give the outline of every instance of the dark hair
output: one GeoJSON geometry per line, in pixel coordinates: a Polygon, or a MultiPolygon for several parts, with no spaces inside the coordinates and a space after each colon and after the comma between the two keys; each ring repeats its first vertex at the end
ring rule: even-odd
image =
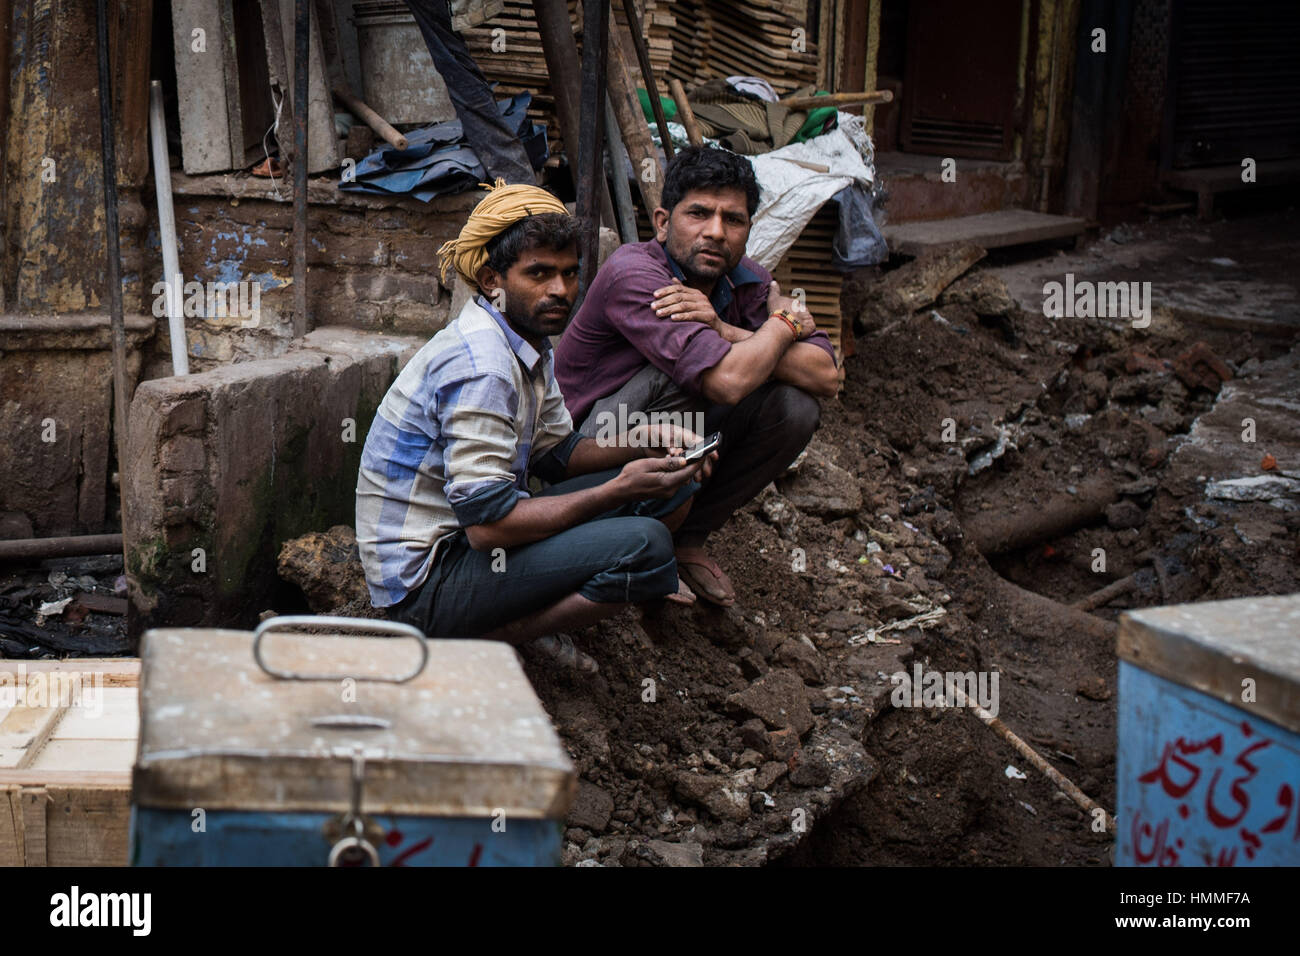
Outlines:
{"type": "Polygon", "coordinates": [[[759,205],[760,191],[751,164],[744,158],[726,149],[692,145],[678,151],[668,165],[662,197],[662,206],[670,212],[691,190],[702,189],[737,188],[745,193],[748,212],[751,218],[759,205]]]}
{"type": "Polygon", "coordinates": [[[485,247],[488,257],[487,264],[498,274],[504,276],[525,251],[540,248],[549,248],[558,252],[578,244],[581,223],[578,219],[562,213],[544,213],[529,216],[512,225],[489,241],[485,247]]]}

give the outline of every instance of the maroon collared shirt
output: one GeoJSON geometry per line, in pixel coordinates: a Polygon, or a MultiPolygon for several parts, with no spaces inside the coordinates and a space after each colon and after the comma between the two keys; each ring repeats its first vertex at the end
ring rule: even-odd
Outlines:
{"type": "MultiPolygon", "coordinates": [[[[680,269],[668,256],[662,244],[653,239],[647,242],[623,245],[610,256],[594,280],[579,310],[555,348],[555,373],[574,423],[579,426],[597,400],[618,390],[649,362],[667,374],[683,389],[695,395],[702,394],[700,378],[729,352],[731,345],[703,322],[676,321],[654,314],[654,292],[682,276],[680,269]]],[[[735,268],[717,282],[710,302],[723,322],[754,332],[768,319],[767,298],[772,274],[746,255],[735,268]]],[[[834,350],[827,335],[820,330],[805,340],[822,348],[834,359],[834,350]]]]}

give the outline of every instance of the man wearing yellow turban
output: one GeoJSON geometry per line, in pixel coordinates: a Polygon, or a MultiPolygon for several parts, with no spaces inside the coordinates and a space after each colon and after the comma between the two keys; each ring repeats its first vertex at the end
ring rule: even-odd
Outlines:
{"type": "Polygon", "coordinates": [[[577,292],[579,224],[556,198],[538,187],[498,183],[474,210],[458,237],[442,246],[444,282],[452,267],[478,292],[452,321],[424,346],[398,376],[377,411],[363,450],[357,490],[357,538],[373,604],[437,637],[483,637],[533,645],[561,662],[591,672],[597,664],[558,632],[584,626],[633,603],[675,595],[679,587],[671,537],[716,455],[687,464],[681,450],[699,437],[671,425],[643,425],[609,443],[577,435],[556,381],[549,337],[564,331],[577,292]]]}

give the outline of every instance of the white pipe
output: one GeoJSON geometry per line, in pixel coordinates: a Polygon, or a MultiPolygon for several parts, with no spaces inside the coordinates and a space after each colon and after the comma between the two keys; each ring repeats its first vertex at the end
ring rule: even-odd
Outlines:
{"type": "Polygon", "coordinates": [[[160,81],[153,80],[150,91],[150,127],[161,243],[163,258],[168,320],[174,375],[189,375],[187,345],[182,308],[184,282],[179,268],[174,212],[170,181],[170,165],[160,81]]]}

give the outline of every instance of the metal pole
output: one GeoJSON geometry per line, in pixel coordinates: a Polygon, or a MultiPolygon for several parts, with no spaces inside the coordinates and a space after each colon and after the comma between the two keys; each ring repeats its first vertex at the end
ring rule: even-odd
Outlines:
{"type": "MultiPolygon", "coordinates": [[[[576,166],[580,139],[580,95],[579,56],[565,0],[534,0],[533,6],[563,139],[577,186],[576,166]]],[[[607,184],[602,179],[598,186],[602,220],[612,226],[618,224],[607,184]]]]}
{"type": "Polygon", "coordinates": [[[128,393],[126,371],[126,341],[122,301],[118,205],[116,183],[115,134],[112,117],[112,96],[109,59],[107,0],[96,0],[100,115],[107,254],[108,294],[110,314],[114,404],[114,425],[119,470],[126,466],[128,393]]]}
{"type": "Polygon", "coordinates": [[[654,75],[640,21],[633,0],[623,0],[624,11],[647,93],[659,132],[666,160],[670,162],[675,154],[662,104],[658,95],[654,75]]]}
{"type": "Polygon", "coordinates": [[[184,282],[179,266],[173,202],[170,180],[170,163],[166,137],[161,85],[159,81],[152,80],[150,92],[150,129],[153,154],[160,238],[162,250],[166,288],[168,322],[174,375],[189,375],[187,344],[182,304],[184,282]]]}
{"type": "Polygon", "coordinates": [[[303,337],[307,331],[307,272],[306,257],[307,227],[308,121],[309,37],[311,0],[295,0],[293,117],[294,123],[294,307],[293,332],[295,337],[303,337]]]}
{"type": "Polygon", "coordinates": [[[607,140],[609,144],[608,154],[612,173],[614,198],[623,242],[633,243],[638,241],[636,214],[626,173],[628,160],[627,152],[620,135],[618,125],[610,99],[607,94],[605,101],[605,119],[607,140]]]}
{"type": "Polygon", "coordinates": [[[578,181],[576,213],[592,227],[583,232],[580,271],[579,300],[583,297],[596,273],[599,244],[598,185],[604,179],[602,158],[606,92],[605,78],[608,43],[609,0],[586,0],[583,7],[582,79],[581,86],[578,181]]]}
{"type": "Polygon", "coordinates": [[[11,560],[41,560],[49,558],[102,555],[123,553],[123,534],[106,534],[102,535],[76,536],[34,539],[21,539],[0,541],[0,561],[11,560]]]}

